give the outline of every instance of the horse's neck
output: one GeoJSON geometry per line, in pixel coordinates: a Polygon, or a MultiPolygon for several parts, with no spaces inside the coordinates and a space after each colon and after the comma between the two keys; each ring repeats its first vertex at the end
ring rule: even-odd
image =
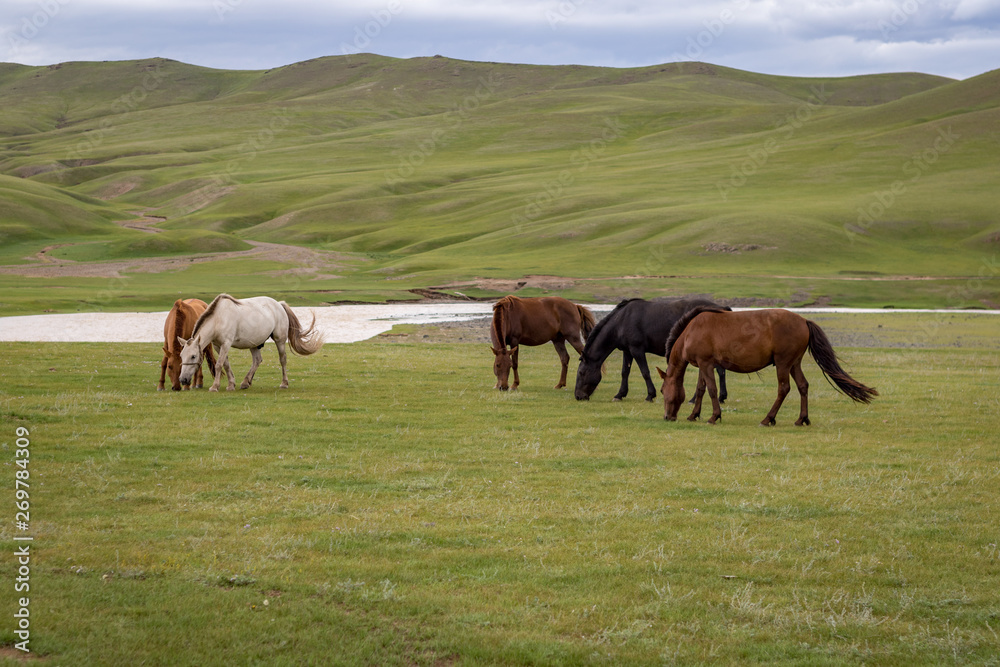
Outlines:
{"type": "Polygon", "coordinates": [[[174,315],[174,323],[173,330],[174,334],[169,341],[170,350],[179,352],[177,338],[184,338],[184,325],[186,321],[187,314],[182,304],[182,306],[177,309],[174,315]]]}
{"type": "Polygon", "coordinates": [[[501,349],[506,347],[506,334],[508,330],[507,313],[507,309],[505,305],[500,305],[494,312],[493,320],[491,326],[491,336],[494,346],[501,349]]]}
{"type": "Polygon", "coordinates": [[[602,323],[600,327],[596,328],[591,333],[587,340],[585,347],[585,355],[599,363],[603,363],[617,347],[613,332],[617,325],[616,321],[602,323]]]}
{"type": "Polygon", "coordinates": [[[213,342],[216,336],[216,329],[217,317],[214,312],[209,318],[201,321],[201,325],[196,332],[193,333],[191,339],[197,341],[199,345],[199,350],[213,342]]]}

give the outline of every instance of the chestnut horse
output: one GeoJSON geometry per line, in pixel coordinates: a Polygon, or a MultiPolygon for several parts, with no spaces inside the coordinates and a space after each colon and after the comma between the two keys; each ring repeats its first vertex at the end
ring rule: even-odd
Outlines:
{"type": "MultiPolygon", "coordinates": [[[[179,337],[190,337],[196,322],[208,305],[200,299],[178,299],[168,314],[164,327],[164,355],[161,365],[161,375],[157,388],[162,392],[165,388],[165,378],[169,376],[173,390],[178,392],[181,388],[180,378],[181,366],[179,337]]],[[[192,385],[197,388],[203,387],[203,374],[199,364],[192,384],[184,385],[184,389],[190,389],[192,385]]],[[[210,345],[205,349],[210,371],[214,375],[215,359],[210,345]]]]}
{"type": "Polygon", "coordinates": [[[519,386],[518,363],[519,345],[536,346],[552,342],[561,361],[561,376],[555,388],[566,387],[569,355],[565,347],[567,340],[581,355],[587,338],[595,323],[595,317],[590,310],[560,297],[545,297],[523,298],[510,295],[500,299],[493,307],[494,313],[491,329],[492,349],[494,356],[494,372],[497,378],[496,388],[504,391],[508,390],[509,374],[513,368],[514,382],[509,388],[515,390],[519,386]]]}
{"type": "Polygon", "coordinates": [[[715,423],[722,417],[712,370],[718,365],[736,373],[754,373],[774,363],[777,372],[778,386],[777,399],[760,424],[764,426],[774,425],[776,415],[790,390],[789,375],[795,380],[801,399],[800,415],[795,425],[810,425],[808,414],[808,383],[801,369],[801,361],[807,348],[829,382],[854,401],[868,404],[878,393],[874,388],[868,387],[855,380],[842,369],[827,336],[817,324],[789,311],[781,309],[735,312],[725,312],[711,307],[698,307],[689,312],[676,323],[671,332],[666,345],[667,372],[657,369],[662,379],[666,420],[674,421],[684,397],[683,376],[688,365],[693,364],[700,369],[694,408],[688,420],[699,419],[703,394],[706,386],[713,405],[713,413],[708,423],[715,423]]]}

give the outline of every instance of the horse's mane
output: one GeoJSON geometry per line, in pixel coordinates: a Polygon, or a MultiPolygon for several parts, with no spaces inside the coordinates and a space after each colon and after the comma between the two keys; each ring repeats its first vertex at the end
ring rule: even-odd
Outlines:
{"type": "Polygon", "coordinates": [[[242,302],[227,294],[224,293],[217,296],[209,305],[196,322],[191,337],[193,338],[199,331],[203,323],[207,321],[214,313],[217,306],[220,301],[228,300],[238,305],[242,302]]]}
{"type": "Polygon", "coordinates": [[[591,342],[598,339],[604,327],[618,317],[625,306],[636,301],[643,301],[643,299],[637,298],[631,298],[620,301],[608,315],[603,318],[592,328],[587,337],[582,357],[586,357],[588,350],[591,346],[591,342]]]}
{"type": "Polygon", "coordinates": [[[703,313],[708,312],[718,313],[727,312],[731,312],[730,308],[703,305],[694,307],[685,313],[676,321],[667,338],[666,347],[666,358],[669,364],[669,361],[672,349],[677,339],[694,318],[703,313]]]}
{"type": "Polygon", "coordinates": [[[491,327],[491,335],[494,345],[498,345],[502,348],[506,347],[504,338],[502,321],[504,313],[520,301],[520,298],[512,295],[508,295],[498,300],[493,306],[494,315],[491,327]]]}

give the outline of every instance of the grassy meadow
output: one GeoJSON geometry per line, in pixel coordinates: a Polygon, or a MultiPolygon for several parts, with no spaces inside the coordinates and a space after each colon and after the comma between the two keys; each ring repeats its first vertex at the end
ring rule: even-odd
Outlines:
{"type": "Polygon", "coordinates": [[[589,280],[570,284],[561,294],[580,299],[708,293],[720,298],[767,299],[786,304],[997,306],[1000,281],[996,256],[1000,231],[995,215],[1000,69],[963,81],[912,73],[820,79],[768,76],[695,62],[627,69],[474,63],[438,57],[401,60],[366,54],[312,60],[266,71],[218,71],[163,59],[102,63],[67,63],[45,67],[0,65],[0,302],[3,314],[37,313],[40,306],[61,311],[165,307],[179,294],[231,292],[239,280],[296,304],[415,297],[410,290],[434,287],[492,298],[502,293],[477,279],[517,279],[542,274],[589,280]],[[249,260],[221,254],[247,248],[250,241],[312,248],[332,266],[288,279],[298,264],[285,260],[249,260]],[[154,269],[132,266],[94,278],[78,269],[122,259],[218,256],[218,262],[154,269]],[[25,278],[15,269],[38,266],[42,249],[49,263],[74,265],[25,278]],[[147,230],[124,227],[143,214],[157,217],[147,230]],[[116,299],[101,299],[111,276],[116,299]],[[35,295],[52,294],[46,306],[35,295]]]}
{"type": "MultiPolygon", "coordinates": [[[[630,399],[614,404],[618,357],[590,403],[553,389],[559,366],[550,347],[522,351],[522,389],[513,393],[495,392],[488,351],[436,327],[408,327],[364,343],[326,346],[316,357],[290,359],[291,389],[281,392],[273,347],[247,392],[157,392],[159,345],[4,343],[0,348],[3,468],[12,489],[15,428],[31,431],[31,649],[39,664],[816,664],[996,664],[1000,649],[1000,499],[1000,462],[995,435],[1000,424],[1000,350],[988,315],[823,316],[822,322],[852,374],[882,393],[871,406],[858,406],[834,391],[809,360],[812,427],[793,427],[798,398],[793,390],[772,429],[756,425],[775,397],[773,374],[733,376],[721,424],[663,422],[663,403],[643,403],[634,372],[630,399]]],[[[13,593],[0,596],[0,642],[12,646],[13,593]]],[[[233,371],[245,373],[250,356],[237,353],[233,371]]],[[[11,582],[18,566],[7,557],[0,568],[11,582]]],[[[9,545],[15,532],[7,521],[0,532],[9,545]]]]}

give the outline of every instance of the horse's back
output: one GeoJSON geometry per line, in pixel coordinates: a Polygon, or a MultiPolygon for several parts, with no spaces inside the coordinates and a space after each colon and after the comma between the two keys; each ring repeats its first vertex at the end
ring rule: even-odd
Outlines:
{"type": "Polygon", "coordinates": [[[503,345],[511,341],[529,346],[541,345],[560,337],[579,336],[583,316],[578,306],[570,300],[557,296],[535,297],[518,297],[511,295],[498,301],[494,306],[494,330],[500,326],[504,329],[501,334],[504,339],[496,342],[503,345]]]}
{"type": "Polygon", "coordinates": [[[772,364],[776,358],[798,358],[804,353],[808,342],[808,326],[806,320],[799,315],[783,309],[766,309],[751,311],[727,312],[704,312],[696,316],[687,326],[678,338],[677,344],[682,344],[684,354],[689,360],[713,358],[727,370],[744,373],[753,372],[772,364]]]}

